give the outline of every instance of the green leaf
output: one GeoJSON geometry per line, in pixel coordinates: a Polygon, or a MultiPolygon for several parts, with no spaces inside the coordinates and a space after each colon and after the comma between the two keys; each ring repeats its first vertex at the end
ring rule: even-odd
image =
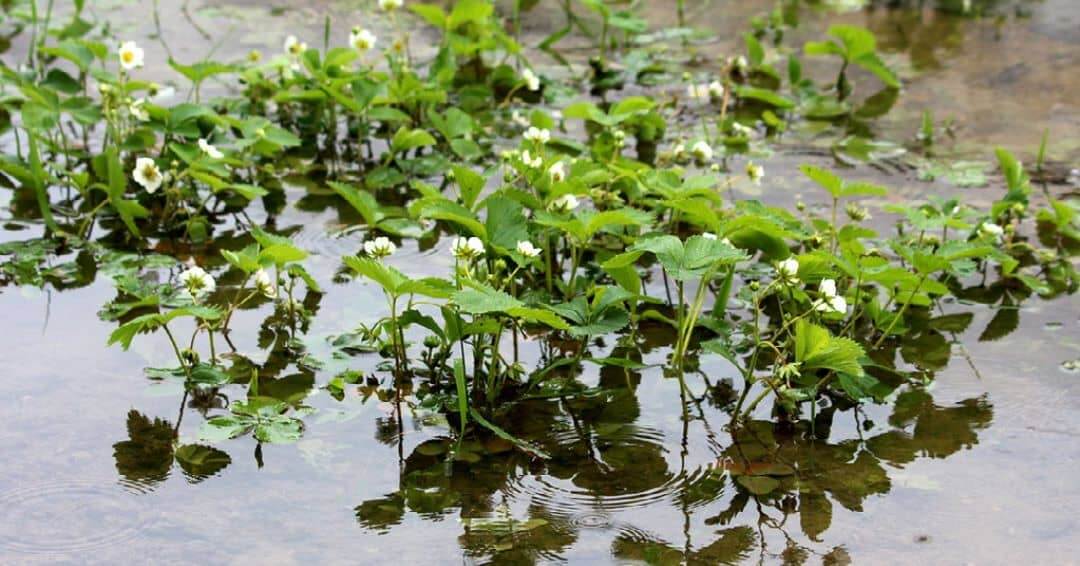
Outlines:
{"type": "Polygon", "coordinates": [[[454,372],[460,423],[460,436],[464,436],[466,425],[467,427],[469,411],[467,387],[464,364],[464,360],[456,357],[454,367],[454,372]]]}
{"type": "Polygon", "coordinates": [[[795,343],[795,358],[801,365],[801,371],[813,369],[826,369],[862,377],[864,371],[859,360],[865,355],[862,347],[850,339],[832,336],[826,328],[812,324],[804,320],[796,322],[795,343]]]}
{"type": "Polygon", "coordinates": [[[428,197],[417,200],[409,206],[413,215],[419,218],[426,218],[447,221],[458,225],[465,229],[473,235],[487,241],[487,230],[472,211],[457,203],[441,197],[428,197]]]}
{"type": "Polygon", "coordinates": [[[52,232],[59,232],[59,227],[54,218],[51,209],[51,205],[47,191],[46,182],[48,178],[40,158],[37,135],[31,132],[28,139],[29,151],[29,169],[27,179],[38,203],[39,210],[46,225],[52,232]]]}
{"type": "Polygon", "coordinates": [[[303,431],[303,422],[297,419],[285,417],[279,417],[256,425],[254,431],[254,437],[261,442],[280,444],[292,443],[300,439],[303,431]]]}
{"type": "Polygon", "coordinates": [[[470,314],[481,314],[497,312],[505,313],[511,309],[524,307],[523,303],[509,294],[484,285],[477,284],[473,287],[467,288],[457,292],[453,296],[453,302],[458,305],[461,311],[470,314]]]}
{"type": "Polygon", "coordinates": [[[375,259],[365,257],[347,256],[343,258],[345,264],[358,274],[378,283],[384,290],[393,295],[397,295],[397,289],[409,279],[397,270],[375,259]]]}
{"type": "Polygon", "coordinates": [[[523,211],[523,207],[516,201],[504,196],[497,195],[486,199],[487,215],[485,222],[485,229],[489,239],[488,244],[504,252],[515,249],[519,241],[529,241],[528,224],[523,211]]]}
{"type": "Polygon", "coordinates": [[[347,201],[363,218],[366,224],[370,227],[376,226],[381,219],[385,216],[381,211],[377,199],[369,192],[360,190],[350,185],[329,180],[328,184],[332,190],[347,201]]]}
{"type": "Polygon", "coordinates": [[[805,164],[800,166],[800,170],[808,177],[828,192],[835,198],[840,198],[843,188],[844,183],[842,179],[830,171],[813,165],[805,164]]]}
{"type": "Polygon", "coordinates": [[[307,258],[309,254],[304,250],[298,248],[290,243],[279,243],[263,248],[259,254],[260,262],[267,261],[280,267],[288,263],[301,261],[307,258]]]}
{"type": "Polygon", "coordinates": [[[215,416],[204,422],[200,429],[199,436],[201,439],[214,442],[236,438],[250,431],[253,427],[253,421],[234,415],[215,416]]]}
{"type": "Polygon", "coordinates": [[[436,145],[436,140],[431,134],[424,130],[416,129],[410,129],[403,127],[396,132],[391,141],[391,151],[394,153],[400,153],[421,147],[436,145]]]}
{"type": "Polygon", "coordinates": [[[735,88],[735,94],[740,98],[754,100],[782,109],[789,109],[795,106],[794,101],[782,95],[772,91],[747,85],[740,85],[735,88]]]}
{"type": "Polygon", "coordinates": [[[212,76],[232,72],[236,70],[234,66],[212,61],[206,61],[198,62],[189,66],[181,64],[170,57],[168,64],[175,70],[183,75],[194,83],[200,83],[212,76]]]}

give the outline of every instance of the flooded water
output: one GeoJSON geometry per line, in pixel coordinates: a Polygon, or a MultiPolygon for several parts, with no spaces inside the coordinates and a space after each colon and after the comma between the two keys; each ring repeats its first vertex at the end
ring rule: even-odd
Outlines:
{"type": "MultiPolygon", "coordinates": [[[[233,324],[235,345],[257,367],[261,385],[276,396],[298,396],[314,409],[297,444],[259,445],[249,436],[213,445],[218,450],[176,458],[171,438],[194,443],[202,422],[245,393],[239,384],[192,396],[177,381],[147,379],[144,369],[174,364],[172,349],[160,334],[136,340],[129,352],[104,345],[117,324],[101,320],[98,310],[117,293],[104,272],[69,288],[8,285],[0,289],[0,329],[7,345],[0,361],[0,455],[0,563],[420,564],[643,563],[1075,564],[1080,536],[1080,376],[1069,363],[1080,358],[1080,303],[1075,296],[1020,301],[1019,290],[973,285],[943,311],[953,317],[921,329],[890,354],[926,374],[926,386],[902,388],[889,404],[820,414],[813,429],[776,427],[764,405],[752,425],[732,434],[729,412],[740,378],[730,365],[713,355],[686,377],[690,398],[663,369],[674,336],[655,328],[641,333],[630,353],[647,367],[633,370],[585,364],[573,373],[582,395],[534,400],[514,408],[512,432],[551,456],[537,460],[499,440],[465,443],[465,455],[451,465],[444,458],[451,441],[445,418],[395,401],[392,382],[374,354],[347,354],[333,339],[382,314],[383,297],[373,285],[336,279],[342,256],[360,250],[361,234],[335,236],[356,218],[324,190],[289,184],[287,206],[274,222],[314,255],[306,263],[327,292],[306,299],[317,313],[302,340],[316,364],[285,363],[269,352],[294,337],[274,321],[269,305],[239,311],[233,324]],[[346,388],[340,401],[322,386],[347,367],[379,380],[346,388]]],[[[989,146],[1002,145],[1029,157],[1049,127],[1049,152],[1065,180],[1047,188],[1058,195],[1077,191],[1069,171],[1080,159],[1080,2],[1050,0],[993,4],[1002,18],[966,19],[926,10],[855,10],[838,16],[804,7],[795,45],[837,19],[872,27],[906,82],[895,110],[875,125],[882,139],[911,139],[924,108],[956,121],[957,141],[943,149],[951,155],[990,161],[989,146]]],[[[326,11],[349,23],[350,3],[273,8],[245,0],[192,1],[186,11],[226,53],[238,56],[253,48],[278,48],[279,36],[304,30],[317,39],[326,11]]],[[[803,131],[764,162],[770,174],[760,199],[787,204],[814,194],[795,166],[825,158],[803,150],[815,140],[803,131]]],[[[1003,190],[997,178],[981,189],[918,181],[913,169],[860,165],[850,174],[891,186],[895,200],[950,193],[973,203],[989,203],[1003,190]]],[[[714,1],[690,14],[699,25],[731,33],[773,2],[714,1]]],[[[443,241],[430,248],[408,240],[392,263],[409,274],[446,273],[452,266],[443,241]]],[[[180,2],[166,2],[167,42],[180,60],[203,55],[208,44],[187,24],[180,2]]],[[[104,2],[97,12],[148,45],[148,60],[165,56],[147,37],[147,6],[104,2]]],[[[41,232],[5,190],[2,241],[25,240],[41,232]]],[[[566,354],[544,343],[524,341],[520,352],[526,368],[566,354]]],[[[672,4],[656,1],[645,10],[655,26],[672,23],[672,4]]],[[[593,346],[598,357],[616,347],[609,336],[593,346]]],[[[399,385],[407,398],[419,381],[399,385]]],[[[219,246],[237,247],[226,233],[219,246]]],[[[706,47],[726,53],[724,42],[706,47]]]]}

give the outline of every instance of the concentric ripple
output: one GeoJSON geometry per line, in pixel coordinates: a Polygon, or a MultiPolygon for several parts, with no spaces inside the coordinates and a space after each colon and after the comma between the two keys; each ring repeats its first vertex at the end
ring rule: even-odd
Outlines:
{"type": "Polygon", "coordinates": [[[80,482],[59,482],[19,488],[0,494],[0,549],[29,554],[56,554],[79,553],[114,545],[133,539],[150,525],[150,518],[141,497],[130,495],[114,486],[80,482]]]}
{"type": "Polygon", "coordinates": [[[608,423],[589,428],[587,432],[571,427],[558,427],[548,433],[546,445],[553,454],[544,473],[523,475],[510,480],[505,488],[506,495],[513,499],[541,507],[576,528],[587,529],[620,529],[615,515],[659,505],[696,505],[703,497],[707,499],[708,488],[702,489],[701,482],[708,481],[710,472],[706,467],[694,467],[680,472],[665,445],[665,437],[662,431],[634,424],[608,423]]]}

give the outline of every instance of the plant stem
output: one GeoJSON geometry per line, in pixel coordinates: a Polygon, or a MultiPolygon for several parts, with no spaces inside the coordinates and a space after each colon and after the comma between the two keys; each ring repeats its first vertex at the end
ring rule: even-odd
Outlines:
{"type": "Polygon", "coordinates": [[[914,290],[910,293],[908,298],[901,307],[884,332],[875,343],[873,347],[878,348],[889,335],[896,324],[903,316],[915,295],[920,289],[928,274],[922,274],[914,290]]]}

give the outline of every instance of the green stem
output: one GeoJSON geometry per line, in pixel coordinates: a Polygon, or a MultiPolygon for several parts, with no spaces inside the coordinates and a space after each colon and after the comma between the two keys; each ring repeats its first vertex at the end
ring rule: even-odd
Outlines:
{"type": "Polygon", "coordinates": [[[190,368],[183,357],[173,335],[167,325],[164,323],[163,328],[173,348],[175,354],[189,381],[191,378],[191,372],[190,368]]]}
{"type": "Polygon", "coordinates": [[[903,316],[915,295],[920,290],[923,283],[927,277],[927,274],[922,274],[914,290],[910,293],[908,298],[901,307],[884,332],[874,344],[875,349],[879,347],[889,335],[896,324],[903,316]]]}

